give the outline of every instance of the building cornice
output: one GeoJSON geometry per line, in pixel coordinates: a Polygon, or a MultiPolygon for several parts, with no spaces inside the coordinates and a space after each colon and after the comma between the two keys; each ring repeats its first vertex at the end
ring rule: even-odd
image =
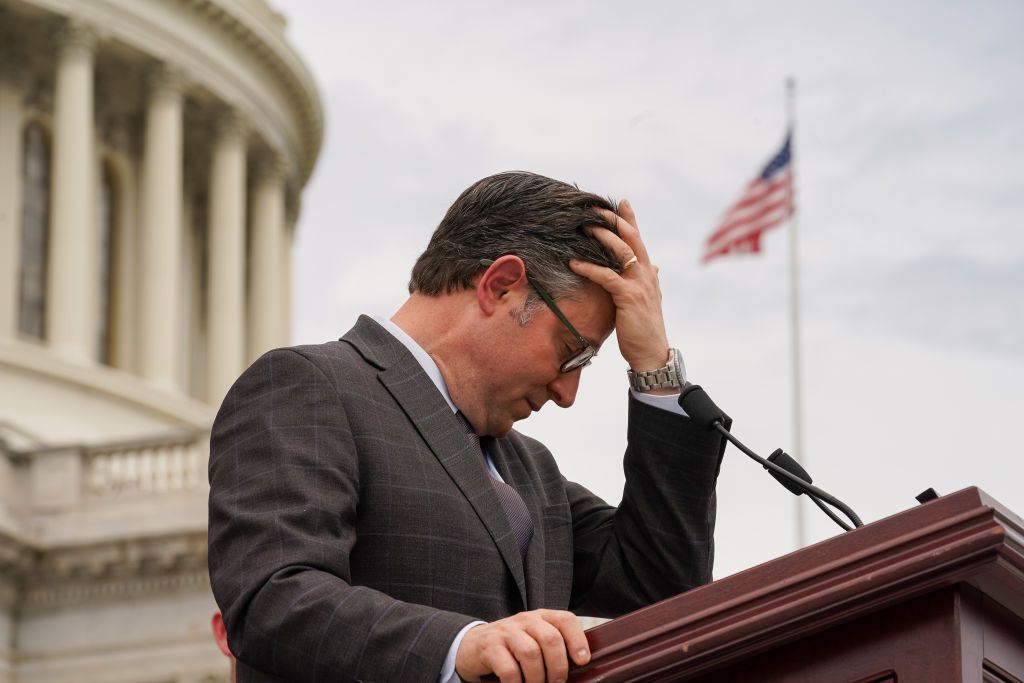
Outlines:
{"type": "Polygon", "coordinates": [[[26,576],[30,573],[36,555],[35,548],[22,537],[7,534],[0,531],[0,607],[10,607],[18,603],[26,576]]]}
{"type": "Polygon", "coordinates": [[[207,536],[204,530],[161,536],[141,536],[94,544],[30,548],[12,540],[12,561],[0,567],[10,566],[10,584],[20,587],[18,605],[33,608],[141,597],[145,595],[162,594],[209,588],[207,564],[207,536]]]}
{"type": "Polygon", "coordinates": [[[249,50],[270,66],[286,84],[294,104],[298,107],[303,125],[303,153],[300,162],[301,185],[306,183],[312,173],[323,139],[323,113],[314,79],[302,60],[283,38],[280,26],[273,27],[237,0],[177,0],[184,5],[213,20],[249,50]]]}
{"type": "Polygon", "coordinates": [[[57,358],[48,348],[32,342],[0,339],[0,376],[6,371],[23,371],[118,401],[130,406],[139,406],[157,417],[175,422],[183,429],[206,429],[212,423],[216,408],[180,393],[166,391],[150,386],[133,374],[103,365],[82,365],[57,358]]]}
{"type": "MultiPolygon", "coordinates": [[[[313,76],[296,52],[286,41],[279,21],[271,10],[256,13],[250,5],[237,0],[173,0],[173,5],[182,8],[203,26],[213,27],[274,74],[288,97],[284,105],[292,111],[298,135],[295,163],[296,178],[304,185],[312,173],[322,145],[324,120],[322,106],[313,76]]],[[[159,62],[188,67],[190,80],[212,86],[212,92],[222,95],[216,84],[236,84],[226,74],[216,83],[205,83],[211,62],[194,51],[194,46],[184,42],[157,21],[146,21],[150,12],[167,11],[168,2],[132,0],[95,0],[87,4],[74,0],[20,0],[62,16],[101,27],[100,40],[114,38],[147,54],[159,62]]],[[[241,104],[229,98],[228,104],[235,107],[241,104]]]]}

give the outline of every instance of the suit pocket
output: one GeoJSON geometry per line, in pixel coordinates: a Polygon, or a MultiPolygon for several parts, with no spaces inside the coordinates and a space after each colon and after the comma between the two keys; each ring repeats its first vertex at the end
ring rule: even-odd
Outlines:
{"type": "Polygon", "coordinates": [[[567,609],[571,595],[573,571],[573,543],[572,522],[567,502],[546,506],[543,510],[543,518],[545,553],[545,606],[554,609],[567,609]]]}

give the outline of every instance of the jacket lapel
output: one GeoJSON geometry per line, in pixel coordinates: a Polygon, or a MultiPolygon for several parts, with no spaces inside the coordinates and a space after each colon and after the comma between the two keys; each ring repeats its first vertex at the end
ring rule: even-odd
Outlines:
{"type": "Polygon", "coordinates": [[[524,606],[528,604],[523,563],[512,531],[480,455],[466,435],[463,426],[444,398],[416,360],[401,343],[370,318],[361,315],[356,325],[341,339],[352,345],[365,359],[381,368],[380,381],[407,415],[427,445],[469,502],[488,531],[515,581],[524,606]]]}

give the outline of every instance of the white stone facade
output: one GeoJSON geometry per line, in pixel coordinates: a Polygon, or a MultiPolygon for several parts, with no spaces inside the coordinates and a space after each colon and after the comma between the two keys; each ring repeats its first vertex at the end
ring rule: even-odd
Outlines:
{"type": "Polygon", "coordinates": [[[284,37],[284,19],[262,0],[0,0],[0,683],[151,683],[227,681],[228,663],[213,644],[209,623],[214,609],[206,568],[206,468],[209,427],[222,395],[245,366],[263,351],[289,342],[289,254],[301,195],[320,150],[323,118],[318,93],[309,72],[284,37]]]}

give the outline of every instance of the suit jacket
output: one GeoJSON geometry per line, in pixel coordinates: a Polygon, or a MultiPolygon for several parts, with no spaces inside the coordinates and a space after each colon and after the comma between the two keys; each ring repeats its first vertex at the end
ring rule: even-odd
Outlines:
{"type": "Polygon", "coordinates": [[[238,659],[238,681],[435,681],[455,634],[473,619],[494,620],[531,608],[569,609],[593,616],[616,616],[711,580],[716,480],[723,444],[719,436],[697,428],[686,418],[630,400],[625,494],[617,510],[561,475],[551,454],[542,444],[514,431],[496,441],[491,456],[501,476],[520,493],[534,521],[534,533],[524,562],[481,458],[443,397],[407,349],[370,318],[364,317],[338,342],[270,351],[246,370],[227,394],[213,427],[210,459],[209,558],[212,587],[227,626],[230,646],[238,659]]]}

